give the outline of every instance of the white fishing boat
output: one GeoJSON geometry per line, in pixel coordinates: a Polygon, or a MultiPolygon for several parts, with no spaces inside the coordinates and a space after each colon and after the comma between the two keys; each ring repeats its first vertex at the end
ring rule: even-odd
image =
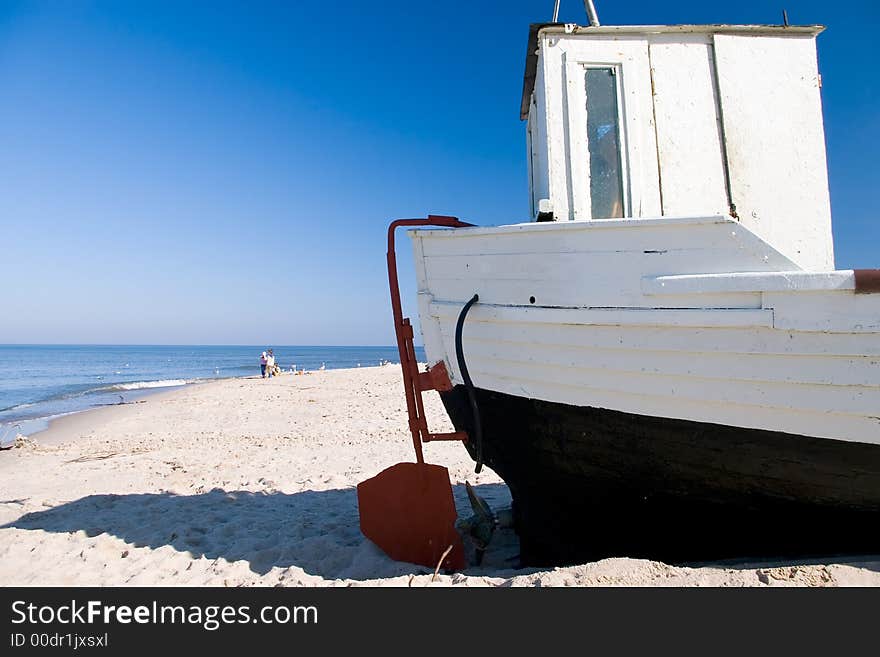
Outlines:
{"type": "Polygon", "coordinates": [[[529,31],[521,109],[527,128],[532,221],[502,226],[412,230],[421,329],[428,361],[444,364],[453,388],[440,394],[473,459],[499,472],[511,489],[524,564],[562,563],[615,555],[680,560],[878,550],[880,543],[870,528],[880,519],[880,293],[880,270],[835,270],[816,42],[822,26],[712,25],[600,26],[595,18],[590,25],[538,24],[529,31]]]}

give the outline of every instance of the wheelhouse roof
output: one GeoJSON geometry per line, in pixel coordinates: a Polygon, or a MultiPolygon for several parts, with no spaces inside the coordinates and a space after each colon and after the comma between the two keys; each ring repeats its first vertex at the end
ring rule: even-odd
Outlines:
{"type": "Polygon", "coordinates": [[[601,26],[581,26],[559,23],[536,23],[530,25],[527,49],[520,114],[521,120],[525,120],[528,116],[530,102],[535,83],[537,68],[537,52],[538,38],[540,34],[628,36],[636,35],[674,33],[693,33],[771,35],[798,35],[815,36],[826,28],[821,25],[792,26],[778,25],[731,25],[725,24],[703,25],[664,25],[630,26],[607,25],[601,26]]]}

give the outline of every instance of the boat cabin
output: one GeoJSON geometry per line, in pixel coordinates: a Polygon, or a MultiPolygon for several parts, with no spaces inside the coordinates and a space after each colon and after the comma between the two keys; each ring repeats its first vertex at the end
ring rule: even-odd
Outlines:
{"type": "Polygon", "coordinates": [[[834,270],[830,206],[816,45],[822,26],[588,26],[541,24],[530,27],[521,111],[527,126],[531,214],[535,221],[553,221],[725,215],[737,220],[805,270],[834,270]]]}

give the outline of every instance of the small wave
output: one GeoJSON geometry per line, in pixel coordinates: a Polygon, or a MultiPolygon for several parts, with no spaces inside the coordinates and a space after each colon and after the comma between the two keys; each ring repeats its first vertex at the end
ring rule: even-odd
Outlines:
{"type": "Polygon", "coordinates": [[[99,389],[106,391],[129,390],[133,390],[164,387],[182,386],[192,382],[192,380],[178,379],[167,379],[169,380],[146,381],[126,383],[122,383],[109,386],[99,389]]]}
{"type": "Polygon", "coordinates": [[[0,412],[3,412],[19,410],[27,408],[34,406],[36,402],[32,403],[27,403],[16,405],[10,407],[4,408],[0,408],[0,412]]]}

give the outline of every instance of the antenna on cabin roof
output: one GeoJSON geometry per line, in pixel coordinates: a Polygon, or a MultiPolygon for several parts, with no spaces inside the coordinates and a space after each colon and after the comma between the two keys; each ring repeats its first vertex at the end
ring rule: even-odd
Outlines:
{"type": "MultiPolygon", "coordinates": [[[[584,0],[584,5],[590,26],[597,27],[600,25],[594,4],[592,0],[584,0]]],[[[560,5],[560,0],[555,0],[554,8],[551,22],[555,24],[558,20],[558,17],[560,5]]]]}
{"type": "Polygon", "coordinates": [[[591,26],[596,27],[600,26],[593,0],[584,0],[584,4],[588,19],[591,26]]]}

